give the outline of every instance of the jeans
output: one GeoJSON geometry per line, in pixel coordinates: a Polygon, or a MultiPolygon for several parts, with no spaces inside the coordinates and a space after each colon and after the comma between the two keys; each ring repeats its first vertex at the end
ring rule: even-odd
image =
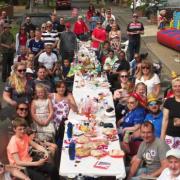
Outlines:
{"type": "Polygon", "coordinates": [[[129,62],[133,60],[134,59],[134,55],[135,53],[139,53],[140,47],[140,39],[138,40],[129,41],[128,49],[129,53],[129,59],[128,57],[129,62]]]}
{"type": "Polygon", "coordinates": [[[49,163],[45,163],[44,165],[35,167],[27,167],[27,171],[29,176],[32,180],[43,180],[48,179],[49,176],[51,180],[59,180],[58,170],[53,165],[49,163]],[[47,174],[47,179],[46,176],[44,174],[47,174]]]}
{"type": "Polygon", "coordinates": [[[138,169],[138,170],[136,174],[136,176],[132,177],[131,180],[141,180],[139,176],[144,173],[146,174],[147,172],[147,168],[142,168],[138,169]]]}
{"type": "Polygon", "coordinates": [[[3,56],[2,61],[2,80],[4,83],[9,76],[11,71],[11,67],[13,64],[14,53],[10,52],[8,53],[2,53],[3,56]]]}

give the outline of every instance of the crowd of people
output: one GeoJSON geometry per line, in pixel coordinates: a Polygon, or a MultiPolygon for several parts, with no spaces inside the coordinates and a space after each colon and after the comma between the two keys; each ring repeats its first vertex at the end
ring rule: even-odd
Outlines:
{"type": "Polygon", "coordinates": [[[159,75],[155,73],[152,61],[140,55],[140,48],[141,34],[144,34],[144,25],[138,20],[138,16],[135,12],[132,17],[132,21],[127,25],[127,34],[129,42],[128,47],[128,52],[122,51],[121,44],[122,35],[120,26],[117,21],[110,8],[97,10],[90,4],[85,16],[79,15],[72,28],[72,23],[68,22],[61,16],[59,21],[56,13],[51,13],[51,21],[43,22],[41,27],[36,27],[31,21],[31,17],[26,17],[26,21],[21,25],[15,37],[11,32],[11,26],[7,20],[7,15],[2,14],[0,18],[1,27],[0,44],[2,56],[2,82],[5,82],[3,94],[3,98],[11,110],[12,117],[10,117],[13,134],[7,147],[7,154],[10,165],[5,165],[0,162],[0,176],[8,180],[13,176],[22,179],[45,179],[50,177],[53,180],[59,179],[58,170],[60,154],[63,140],[65,122],[68,118],[68,114],[70,109],[78,113],[78,108],[71,92],[67,85],[68,80],[73,82],[73,77],[69,77],[68,73],[74,61],[78,48],[78,41],[91,41],[91,48],[95,53],[101,65],[101,72],[105,72],[108,80],[111,85],[110,89],[113,95],[114,104],[116,115],[116,122],[122,148],[128,157],[132,157],[129,168],[127,171],[127,179],[139,179],[139,175],[147,179],[152,178],[173,180],[180,179],[180,77],[173,71],[171,85],[167,89],[162,100],[160,100],[162,94],[161,81],[159,75]]]}

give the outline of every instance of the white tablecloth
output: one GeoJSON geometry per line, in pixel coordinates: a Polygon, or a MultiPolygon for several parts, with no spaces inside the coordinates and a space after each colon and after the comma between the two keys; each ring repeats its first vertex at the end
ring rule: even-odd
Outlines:
{"type": "MultiPolygon", "coordinates": [[[[97,158],[90,156],[85,158],[81,158],[79,163],[69,160],[68,148],[66,143],[63,143],[63,148],[61,158],[60,168],[59,173],[62,176],[66,176],[70,177],[79,176],[77,175],[81,174],[84,176],[96,176],[94,177],[103,176],[116,176],[117,179],[121,179],[125,178],[126,174],[125,169],[123,158],[113,158],[108,155],[98,160],[97,158]],[[101,169],[93,167],[94,165],[97,161],[108,162],[110,163],[110,167],[107,169],[101,169]]],[[[113,106],[113,102],[112,95],[108,87],[107,88],[101,87],[95,87],[97,86],[91,84],[89,80],[86,80],[85,86],[83,87],[77,88],[77,83],[79,80],[79,76],[75,76],[75,80],[73,89],[73,93],[75,100],[77,104],[79,103],[81,98],[85,97],[88,95],[91,97],[98,97],[98,94],[104,92],[105,94],[109,94],[105,98],[110,106],[113,106]]],[[[84,118],[83,117],[77,114],[72,111],[70,111],[68,119],[73,123],[76,124],[81,121],[80,120],[84,118]]],[[[115,149],[120,149],[119,139],[118,141],[110,142],[108,146],[108,150],[115,149]]],[[[108,117],[104,115],[102,121],[105,122],[111,122],[115,127],[115,117],[108,117]]],[[[67,139],[66,131],[64,135],[64,140],[67,139]]],[[[100,113],[103,114],[103,112],[100,113]]]]}

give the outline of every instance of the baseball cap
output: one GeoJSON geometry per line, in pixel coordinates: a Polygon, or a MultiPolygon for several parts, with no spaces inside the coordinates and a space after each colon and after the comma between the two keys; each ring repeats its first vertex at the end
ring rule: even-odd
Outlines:
{"type": "Polygon", "coordinates": [[[175,158],[180,159],[180,150],[176,149],[172,149],[168,151],[167,150],[166,157],[167,158],[170,156],[177,157],[175,158]]]}
{"type": "Polygon", "coordinates": [[[70,28],[71,27],[71,23],[70,22],[66,22],[65,26],[68,28],[70,28]]]}

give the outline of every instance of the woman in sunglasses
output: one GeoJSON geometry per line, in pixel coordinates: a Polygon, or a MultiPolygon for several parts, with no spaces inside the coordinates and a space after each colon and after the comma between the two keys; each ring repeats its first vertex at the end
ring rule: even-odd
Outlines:
{"type": "Polygon", "coordinates": [[[16,116],[15,117],[23,118],[26,122],[28,126],[31,126],[32,122],[30,115],[30,110],[29,105],[24,102],[20,102],[17,104],[16,111],[16,116]]]}
{"type": "Polygon", "coordinates": [[[1,161],[0,163],[0,179],[3,180],[14,180],[12,179],[17,178],[21,180],[30,180],[29,177],[27,177],[24,173],[19,170],[22,169],[21,167],[9,165],[4,165],[1,161]],[[13,176],[14,178],[11,177],[13,176]]]}
{"type": "Polygon", "coordinates": [[[151,93],[155,95],[157,97],[159,96],[160,90],[161,89],[159,76],[155,73],[154,74],[153,68],[153,64],[148,60],[143,60],[141,66],[141,71],[140,69],[139,73],[136,78],[135,83],[136,84],[140,82],[143,82],[147,87],[147,95],[151,93]]]}
{"type": "Polygon", "coordinates": [[[3,99],[9,104],[14,107],[16,107],[18,102],[25,102],[29,104],[31,102],[33,94],[33,81],[26,78],[26,66],[24,63],[20,62],[19,62],[14,65],[14,70],[11,75],[8,79],[8,81],[4,88],[3,95],[3,99]]]}
{"type": "Polygon", "coordinates": [[[124,70],[119,73],[119,74],[117,83],[115,83],[113,88],[115,88],[111,90],[114,92],[113,96],[115,107],[116,116],[117,120],[121,119],[126,112],[127,99],[128,99],[130,91],[131,93],[133,89],[133,85],[129,80],[129,76],[128,71],[124,70]]]}
{"type": "Polygon", "coordinates": [[[19,56],[20,52],[20,47],[22,46],[26,46],[26,45],[28,38],[28,33],[26,31],[24,26],[21,26],[18,33],[16,35],[16,52],[19,56]]]}

